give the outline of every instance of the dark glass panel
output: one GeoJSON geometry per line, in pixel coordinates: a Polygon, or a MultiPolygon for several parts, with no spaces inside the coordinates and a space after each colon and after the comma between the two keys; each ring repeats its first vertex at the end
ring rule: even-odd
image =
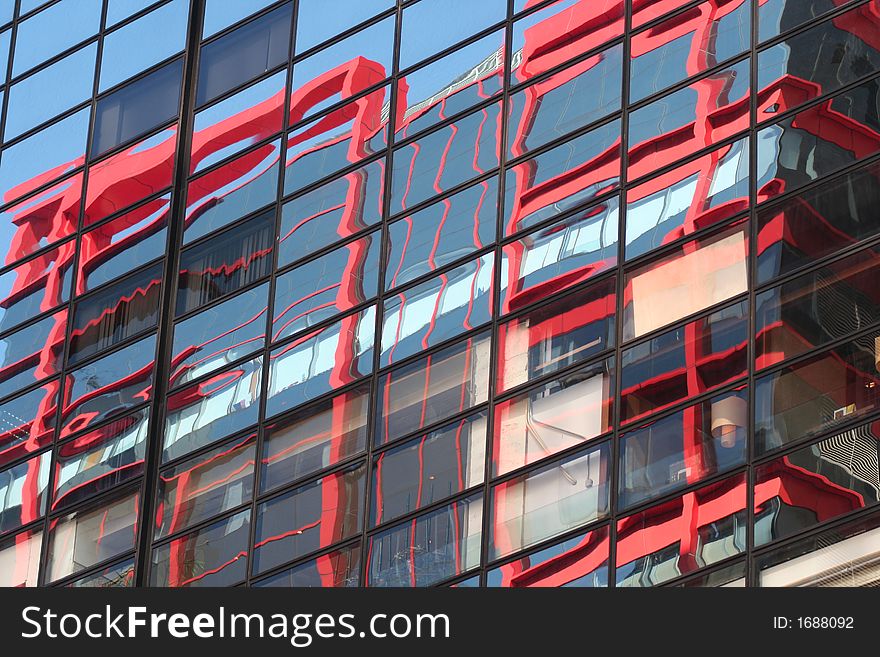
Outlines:
{"type": "Polygon", "coordinates": [[[479,565],[482,530],[483,499],[480,493],[457,501],[409,521],[373,535],[370,539],[367,558],[367,587],[426,587],[463,573],[479,565]]]}
{"type": "Polygon", "coordinates": [[[158,321],[163,268],[160,262],[106,287],[98,292],[76,302],[72,316],[68,362],[73,364],[111,347],[131,337],[156,326],[158,321]]]}
{"type": "Polygon", "coordinates": [[[703,402],[688,407],[620,436],[620,484],[618,506],[623,509],[686,487],[743,464],[746,457],[746,438],[748,430],[748,389],[744,388],[728,393],[723,393],[703,402]]]}
{"type": "Polygon", "coordinates": [[[0,534],[6,533],[37,520],[46,512],[47,490],[50,472],[50,460],[51,452],[47,452],[0,472],[0,534]]]}
{"type": "Polygon", "coordinates": [[[508,117],[507,146],[511,157],[522,156],[554,140],[602,118],[620,109],[622,89],[622,45],[616,45],[585,60],[577,63],[510,96],[510,113],[508,117]]]}
{"type": "Polygon", "coordinates": [[[258,418],[262,371],[262,358],[256,358],[202,380],[198,383],[182,389],[168,396],[162,460],[167,461],[175,459],[230,435],[256,423],[258,418]]]}
{"type": "Polygon", "coordinates": [[[365,463],[359,463],[339,472],[327,475],[311,483],[257,505],[256,530],[253,569],[256,574],[348,538],[360,532],[363,525],[364,493],[366,474],[365,463]]]}
{"type": "Polygon", "coordinates": [[[751,0],[710,0],[680,13],[645,31],[632,36],[630,73],[631,77],[630,102],[636,102],[696,74],[700,73],[745,51],[750,46],[751,0]]]}
{"type": "Polygon", "coordinates": [[[385,269],[385,288],[390,289],[402,285],[426,273],[434,271],[494,242],[497,222],[498,200],[498,178],[490,178],[403,218],[389,226],[390,251],[385,269]]]}
{"type": "Polygon", "coordinates": [[[878,465],[878,451],[880,447],[880,423],[875,421],[843,432],[756,467],[754,484],[755,542],[758,546],[802,532],[816,525],[880,502],[880,469],[878,465]]]}
{"type": "Polygon", "coordinates": [[[876,284],[880,270],[880,256],[875,249],[866,249],[807,274],[790,280],[780,286],[758,294],[756,298],[756,364],[758,368],[769,366],[851,334],[880,321],[880,287],[876,284]]]}
{"type": "Polygon", "coordinates": [[[496,103],[459,119],[453,123],[437,130],[395,151],[392,162],[392,187],[391,212],[395,213],[404,210],[491,170],[499,164],[501,105],[496,103]]]}
{"type": "Polygon", "coordinates": [[[372,489],[370,523],[377,526],[481,484],[484,480],[487,418],[483,412],[434,430],[383,452],[374,461],[372,475],[372,489]]]}
{"type": "Polygon", "coordinates": [[[489,334],[483,333],[380,376],[376,399],[375,428],[374,441],[378,445],[387,443],[441,421],[486,401],[488,397],[489,373],[489,360],[491,356],[491,340],[489,334]]]}
{"type": "Polygon", "coordinates": [[[59,382],[56,380],[0,404],[0,465],[4,465],[36,451],[52,442],[58,409],[59,382]]]}
{"type": "Polygon", "coordinates": [[[50,582],[86,569],[101,562],[135,549],[137,531],[139,495],[135,492],[107,501],[102,501],[102,505],[78,510],[50,522],[50,533],[46,559],[46,579],[50,582]]]}
{"type": "Polygon", "coordinates": [[[551,303],[543,305],[522,316],[500,325],[497,361],[498,366],[496,384],[499,392],[582,361],[614,345],[616,304],[615,279],[611,278],[584,290],[566,293],[551,303]]]}
{"type": "Polygon", "coordinates": [[[373,342],[375,330],[375,305],[364,310],[347,316],[335,323],[302,336],[272,351],[270,355],[269,386],[267,396],[266,417],[294,408],[370,374],[373,368],[373,342]]]}
{"type": "Polygon", "coordinates": [[[618,521],[616,587],[652,587],[682,575],[688,574],[745,551],[746,547],[746,478],[740,474],[687,493],[618,521]]]}
{"type": "Polygon", "coordinates": [[[212,587],[231,586],[245,579],[250,527],[250,508],[237,514],[175,539],[164,545],[153,549],[150,582],[152,586],[171,587],[212,587]]]}
{"type": "Polygon", "coordinates": [[[608,527],[605,526],[510,561],[489,571],[487,575],[487,587],[521,588],[572,587],[597,588],[608,586],[609,536],[608,527]]]}
{"type": "Polygon", "coordinates": [[[61,372],[67,322],[67,311],[63,310],[53,315],[48,316],[29,326],[0,338],[0,398],[16,393],[29,385],[61,372]]]}
{"type": "Polygon", "coordinates": [[[492,510],[489,558],[493,559],[513,553],[606,516],[610,505],[611,450],[608,442],[568,456],[559,461],[545,465],[494,487],[492,494],[492,510]]]}
{"type": "Polygon", "coordinates": [[[613,419],[614,401],[614,367],[612,358],[571,372],[531,390],[519,394],[496,405],[495,410],[492,455],[492,476],[498,476],[587,442],[610,430],[613,419]]]}
{"type": "Polygon", "coordinates": [[[747,230],[741,221],[722,232],[686,243],[671,253],[657,260],[627,273],[625,283],[624,336],[627,340],[641,336],[745,292],[748,288],[748,243],[747,230]]]}
{"type": "Polygon", "coordinates": [[[595,206],[523,236],[502,248],[502,266],[501,313],[506,314],[568,289],[614,267],[617,263],[619,219],[619,200],[615,196],[605,203],[595,206]]]}
{"type": "Polygon", "coordinates": [[[270,272],[272,264],[272,253],[274,238],[274,208],[226,231],[184,251],[181,256],[176,305],[176,315],[191,311],[224,295],[233,292],[258,280],[270,272]]]}
{"type": "Polygon", "coordinates": [[[756,450],[761,453],[833,428],[836,425],[875,411],[880,403],[880,377],[877,366],[877,355],[880,350],[880,332],[876,330],[755,381],[755,428],[756,450]]]}
{"type": "Polygon", "coordinates": [[[278,262],[280,267],[310,255],[322,248],[360,232],[380,221],[382,209],[382,194],[384,183],[384,161],[378,160],[367,164],[286,203],[282,206],[278,262]]]}
{"type": "Polygon", "coordinates": [[[741,301],[656,336],[623,351],[621,358],[621,422],[629,422],[686,399],[703,393],[748,374],[748,301],[741,301]]]}
{"type": "Polygon", "coordinates": [[[52,507],[53,511],[67,507],[89,497],[105,492],[143,474],[149,423],[149,408],[145,408],[75,437],[57,447],[54,474],[54,493],[52,507]]]}
{"type": "Polygon", "coordinates": [[[265,343],[265,328],[269,286],[265,283],[175,324],[172,351],[171,384],[177,386],[221,368],[238,359],[263,347],[265,343]]]}
{"type": "Polygon", "coordinates": [[[96,123],[92,137],[90,156],[94,157],[155,128],[177,116],[179,107],[183,60],[179,59],[167,65],[99,100],[96,107],[96,123]]]}
{"type": "Polygon", "coordinates": [[[374,232],[276,277],[272,334],[273,341],[296,334],[354,307],[376,296],[378,291],[379,259],[381,244],[381,232],[374,232]]]}
{"type": "Polygon", "coordinates": [[[584,204],[618,186],[621,171],[620,150],[621,142],[620,121],[616,120],[570,140],[508,169],[506,173],[504,208],[504,235],[508,236],[584,204]]]}
{"type": "Polygon", "coordinates": [[[855,0],[767,0],[760,3],[758,16],[759,24],[759,41],[762,42],[782,33],[787,32],[811,20],[835,9],[850,3],[855,0]]]}
{"type": "Polygon", "coordinates": [[[178,464],[160,473],[157,491],[158,499],[158,512],[155,521],[155,539],[162,538],[250,501],[253,495],[256,434],[252,434],[230,442],[178,464]]]}
{"type": "Polygon", "coordinates": [[[152,391],[154,357],[156,348],[156,335],[152,335],[66,374],[64,405],[61,438],[92,426],[109,417],[150,399],[152,391]]]}
{"type": "Polygon", "coordinates": [[[332,466],[365,450],[367,441],[370,389],[368,384],[348,391],[272,423],[265,430],[261,463],[260,490],[264,492],[305,477],[332,466]]]}
{"type": "Polygon", "coordinates": [[[240,22],[262,9],[274,3],[277,0],[236,0],[232,3],[227,0],[207,0],[205,4],[202,32],[202,38],[206,39],[232,25],[240,22]]]}
{"type": "Polygon", "coordinates": [[[242,217],[276,200],[279,170],[280,141],[275,141],[261,146],[189,182],[187,186],[187,203],[185,223],[184,244],[189,244],[194,240],[212,233],[242,217]]]}
{"type": "Polygon", "coordinates": [[[626,224],[626,258],[631,259],[695,232],[727,220],[749,208],[749,156],[748,137],[710,152],[627,191],[626,224]]]}
{"type": "Polygon", "coordinates": [[[390,365],[490,321],[492,317],[492,289],[494,265],[494,254],[490,253],[406,290],[400,291],[385,299],[381,333],[380,367],[390,365]]]}
{"type": "Polygon", "coordinates": [[[354,546],[336,550],[261,580],[253,583],[253,587],[312,588],[327,588],[358,587],[360,575],[360,545],[354,546]]]}

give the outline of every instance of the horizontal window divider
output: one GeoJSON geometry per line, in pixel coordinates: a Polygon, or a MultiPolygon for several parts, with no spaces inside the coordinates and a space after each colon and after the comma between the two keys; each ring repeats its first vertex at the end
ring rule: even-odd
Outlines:
{"type": "MultiPolygon", "coordinates": [[[[319,249],[315,249],[300,257],[273,270],[274,277],[283,276],[291,271],[310,263],[332,252],[345,247],[366,237],[370,237],[377,233],[381,233],[382,227],[382,223],[378,222],[363,229],[359,232],[347,236],[327,245],[323,246],[319,249]]],[[[382,282],[380,278],[379,283],[380,288],[382,282]]],[[[340,311],[344,313],[349,311],[340,311]]]]}
{"type": "MultiPolygon", "coordinates": [[[[82,101],[34,127],[17,135],[13,138],[3,143],[2,148],[4,154],[11,147],[24,141],[40,132],[44,129],[55,125],[79,112],[87,108],[91,110],[93,104],[94,98],[90,97],[82,101]]],[[[53,179],[53,182],[58,182],[60,178],[71,174],[66,172],[53,179]]],[[[4,102],[8,107],[8,88],[4,94],[4,102]]],[[[86,139],[83,144],[83,157],[87,150],[88,144],[86,139]]],[[[24,195],[7,204],[8,205],[13,205],[26,195],[24,195]]],[[[46,187],[50,187],[50,184],[45,184],[46,187]]],[[[79,168],[83,165],[79,165],[75,168],[79,168]]],[[[32,194],[29,191],[28,196],[32,194]]],[[[88,134],[87,138],[92,135],[88,134]]]]}
{"type": "MultiPolygon", "coordinates": [[[[87,146],[86,164],[89,169],[93,169],[100,166],[113,157],[119,155],[126,150],[131,148],[141,142],[154,138],[163,132],[176,127],[179,122],[179,116],[176,116],[167,122],[156,128],[151,128],[148,132],[140,134],[98,154],[93,156],[91,152],[92,139],[93,135],[89,134],[89,140],[87,146]]],[[[172,180],[172,187],[166,189],[166,191],[172,189],[179,184],[177,180],[172,180]]],[[[175,151],[173,157],[175,161],[181,154],[175,151]]]]}
{"type": "MultiPolygon", "coordinates": [[[[112,499],[122,498],[132,494],[143,495],[143,475],[140,475],[133,480],[127,481],[95,495],[78,501],[67,506],[60,510],[51,511],[51,504],[54,500],[54,481],[51,487],[51,501],[47,504],[48,526],[51,532],[52,523],[63,517],[79,512],[97,509],[112,499]]],[[[142,522],[139,517],[137,523],[142,522]]]]}
{"type": "MultiPolygon", "coordinates": [[[[349,104],[354,103],[387,86],[391,86],[393,82],[392,77],[387,77],[378,82],[366,87],[349,96],[311,114],[306,114],[304,118],[291,125],[285,125],[283,130],[287,133],[295,132],[305,127],[311,123],[315,123],[339,110],[349,104]]],[[[289,97],[293,92],[287,91],[289,97]]],[[[383,127],[388,128],[387,121],[383,127]]]]}
{"type": "MultiPolygon", "coordinates": [[[[239,288],[232,292],[227,293],[191,310],[174,317],[173,321],[175,325],[179,324],[200,314],[225,303],[238,296],[251,291],[270,281],[271,274],[239,288]]],[[[213,234],[208,236],[210,238],[213,234]]]]}
{"type": "Polygon", "coordinates": [[[106,9],[104,19],[102,26],[102,32],[107,33],[111,33],[121,28],[134,22],[155,10],[174,0],[151,0],[151,2],[145,7],[125,18],[120,20],[111,26],[106,26],[107,15],[106,9]]]}
{"type": "Polygon", "coordinates": [[[480,566],[475,566],[463,573],[450,578],[446,578],[428,586],[428,588],[450,588],[455,586],[474,577],[479,579],[481,574],[481,570],[480,566]]]}
{"type": "MultiPolygon", "coordinates": [[[[26,533],[30,531],[42,531],[44,528],[46,513],[45,510],[39,517],[27,523],[21,525],[13,529],[4,530],[0,535],[0,544],[4,543],[8,540],[13,538],[20,534],[26,533]]],[[[51,493],[50,481],[43,495],[48,497],[51,493]]],[[[32,458],[41,454],[33,453],[30,458],[32,458]]],[[[47,498],[45,505],[48,510],[49,502],[47,498]]],[[[6,466],[1,470],[7,470],[6,466]]]]}
{"type": "Polygon", "coordinates": [[[165,257],[167,250],[161,255],[152,259],[125,274],[101,283],[78,295],[72,294],[74,309],[76,305],[110,289],[112,286],[120,284],[128,280],[134,279],[148,269],[162,262],[165,257]]]}
{"type": "MultiPolygon", "coordinates": [[[[152,401],[147,401],[135,407],[130,408],[123,416],[114,418],[106,421],[102,420],[101,422],[94,425],[70,434],[62,438],[56,437],[53,443],[53,449],[57,449],[63,447],[72,442],[85,436],[86,434],[101,430],[120,420],[121,418],[141,412],[149,413],[150,408],[152,401]]],[[[154,431],[154,427],[148,427],[149,432],[154,431]]]]}
{"type": "MultiPolygon", "coordinates": [[[[513,480],[541,469],[557,467],[565,461],[580,452],[590,452],[604,445],[611,446],[616,439],[610,428],[604,433],[579,444],[572,446],[541,459],[525,465],[495,477],[490,477],[487,483],[490,493],[496,488],[513,480]]],[[[609,471],[609,499],[612,478],[609,471]]],[[[609,505],[609,512],[603,519],[611,518],[611,508],[609,505]]],[[[490,441],[492,436],[490,432],[490,441]]]]}
{"type": "MultiPolygon", "coordinates": [[[[200,446],[182,455],[158,464],[158,470],[160,476],[169,470],[175,468],[188,461],[197,459],[222,446],[229,445],[237,441],[243,441],[252,437],[256,447],[256,438],[260,428],[257,424],[253,424],[242,430],[238,430],[227,436],[216,439],[206,444],[200,446]]],[[[255,466],[259,465],[260,455],[255,453],[255,466]]],[[[162,427],[162,437],[164,440],[164,427],[162,427]]]]}
{"type": "MultiPolygon", "coordinates": [[[[197,246],[203,245],[212,239],[220,235],[229,233],[238,229],[248,221],[262,214],[267,214],[270,210],[274,213],[276,208],[276,200],[269,203],[238,218],[231,222],[193,240],[187,243],[182,243],[185,237],[184,226],[181,226],[181,242],[179,246],[179,251],[183,254],[197,246]]],[[[272,218],[275,225],[275,235],[277,235],[277,216],[272,218]]],[[[277,238],[273,237],[273,249],[277,248],[277,238]]],[[[177,219],[183,224],[184,217],[182,216],[177,219]]]]}
{"type": "MultiPolygon", "coordinates": [[[[355,163],[349,164],[342,168],[300,188],[282,197],[282,204],[288,200],[305,195],[325,185],[360,169],[379,161],[384,163],[388,150],[385,146],[381,151],[355,163]]],[[[287,170],[286,163],[281,168],[281,175],[286,180],[287,170]]],[[[285,149],[288,132],[281,136],[285,149]]],[[[391,175],[386,170],[385,175],[391,175]]]]}
{"type": "MultiPolygon", "coordinates": [[[[285,134],[282,132],[277,132],[232,154],[219,161],[212,164],[194,173],[189,174],[186,182],[187,186],[191,183],[204,177],[231,163],[232,161],[250,154],[264,147],[272,142],[285,139],[285,134]]],[[[280,154],[277,166],[279,166],[279,178],[285,167],[281,164],[280,154]]],[[[187,158],[191,164],[192,153],[187,153],[187,158]]],[[[273,204],[278,200],[276,199],[271,202],[273,204]]]]}
{"type": "MultiPolygon", "coordinates": [[[[22,386],[13,392],[7,394],[0,398],[0,407],[14,400],[49,384],[57,382],[59,386],[57,393],[57,412],[60,412],[63,401],[62,395],[64,379],[67,373],[62,374],[60,368],[58,372],[38,381],[34,381],[22,386]]],[[[22,460],[27,460],[33,457],[33,452],[28,455],[9,462],[9,464],[16,463],[22,460]]],[[[11,466],[0,466],[1,470],[11,466]]],[[[54,437],[55,432],[53,427],[52,432],[54,437]]]]}
{"type": "MultiPolygon", "coordinates": [[[[369,299],[345,310],[336,312],[333,316],[322,320],[307,328],[301,329],[290,335],[279,339],[273,342],[271,334],[267,336],[268,351],[274,351],[277,349],[285,347],[310,334],[326,329],[338,323],[341,319],[359,314],[372,306],[377,306],[377,297],[374,296],[369,299]]],[[[380,347],[374,341],[374,348],[380,347]]],[[[270,318],[270,323],[274,318],[270,318]]]]}
{"type": "MultiPolygon", "coordinates": [[[[372,453],[375,456],[394,449],[409,441],[413,440],[419,437],[433,432],[444,427],[461,421],[481,412],[488,413],[488,406],[487,402],[483,402],[463,411],[459,411],[445,419],[433,422],[427,425],[422,429],[408,433],[401,437],[393,439],[379,445],[375,444],[375,438],[373,434],[370,438],[373,442],[372,453]]],[[[487,441],[492,439],[492,428],[487,425],[487,441]]]]}
{"type": "MultiPolygon", "coordinates": [[[[396,151],[413,144],[435,133],[450,127],[463,118],[487,109],[492,106],[502,104],[503,100],[501,92],[498,92],[492,96],[464,109],[449,117],[443,119],[432,125],[422,129],[416,133],[399,139],[395,139],[397,125],[394,133],[389,132],[391,140],[392,157],[396,151]]],[[[498,144],[499,152],[504,149],[504,145],[498,144]]],[[[503,119],[503,107],[499,115],[503,119]]],[[[389,127],[386,122],[385,127],[389,127]]]]}
{"type": "Polygon", "coordinates": [[[136,343],[141,340],[157,333],[157,326],[153,325],[99,350],[79,360],[72,362],[68,358],[65,362],[64,376],[66,376],[98,361],[105,357],[118,352],[136,343]]]}
{"type": "Polygon", "coordinates": [[[196,107],[193,113],[194,117],[206,110],[208,110],[218,105],[250,87],[255,86],[282,72],[287,72],[282,92],[289,95],[288,89],[289,83],[289,61],[270,69],[254,78],[242,83],[227,91],[213,98],[203,105],[196,107]]]}
{"type": "MultiPolygon", "coordinates": [[[[200,375],[182,383],[171,384],[169,375],[169,386],[168,395],[171,396],[186,388],[193,387],[206,382],[213,377],[226,373],[248,362],[258,359],[264,361],[266,357],[264,348],[258,348],[248,354],[237,358],[205,374],[200,375]]],[[[262,363],[260,369],[265,366],[262,363]]]]}
{"type": "Polygon", "coordinates": [[[493,253],[497,249],[497,244],[493,242],[491,245],[482,247],[472,252],[434,270],[421,275],[411,280],[392,288],[384,288],[384,277],[381,277],[379,282],[384,291],[384,301],[401,294],[405,294],[415,288],[433,279],[449,273],[451,271],[467,263],[484,257],[493,253]]]}
{"type": "MultiPolygon", "coordinates": [[[[491,333],[490,329],[492,325],[492,321],[490,320],[485,323],[456,335],[419,352],[401,359],[389,365],[381,367],[377,370],[379,379],[385,374],[401,368],[407,365],[437,354],[445,348],[450,347],[458,343],[463,343],[483,333],[488,337],[491,333]]],[[[374,349],[380,350],[382,345],[374,343],[374,349]]],[[[377,316],[379,311],[377,307],[377,316]]]]}

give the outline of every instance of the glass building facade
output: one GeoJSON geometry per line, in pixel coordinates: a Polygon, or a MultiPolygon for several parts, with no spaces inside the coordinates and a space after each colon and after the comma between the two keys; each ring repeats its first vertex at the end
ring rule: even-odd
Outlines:
{"type": "Polygon", "coordinates": [[[877,585],[880,581],[880,43],[880,0],[287,0],[0,0],[0,586],[732,586],[877,585]]]}

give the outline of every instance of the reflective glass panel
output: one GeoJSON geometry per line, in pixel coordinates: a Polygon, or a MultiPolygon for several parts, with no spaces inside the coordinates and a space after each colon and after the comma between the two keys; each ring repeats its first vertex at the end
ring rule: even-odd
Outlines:
{"type": "MultiPolygon", "coordinates": [[[[17,27],[16,45],[13,57],[12,76],[16,76],[49,59],[91,36],[99,30],[101,17],[101,0],[63,0],[19,23],[17,27]]],[[[4,60],[8,49],[1,53],[4,60]]]]}
{"type": "Polygon", "coordinates": [[[767,0],[759,4],[759,41],[764,41],[782,33],[787,32],[801,25],[834,9],[853,2],[855,0],[767,0]]]}
{"type": "Polygon", "coordinates": [[[41,313],[52,309],[69,300],[74,257],[76,252],[75,241],[71,240],[30,260],[19,264],[0,275],[0,330],[8,330],[21,324],[41,313]]]}
{"type": "Polygon", "coordinates": [[[205,39],[229,26],[239,22],[267,6],[273,4],[276,0],[237,0],[231,3],[227,0],[208,0],[205,4],[202,38],[205,39]]]}
{"type": "Polygon", "coordinates": [[[34,530],[28,530],[0,541],[0,587],[36,587],[38,583],[39,568],[41,563],[42,531],[34,530]]]}
{"type": "Polygon", "coordinates": [[[50,469],[50,458],[51,452],[47,452],[0,472],[0,534],[14,530],[39,518],[45,513],[50,469]]]}
{"type": "Polygon", "coordinates": [[[0,338],[0,398],[16,393],[31,384],[61,372],[67,319],[67,312],[63,310],[54,315],[48,316],[29,326],[0,338]]]}
{"type": "Polygon", "coordinates": [[[343,548],[331,552],[253,583],[253,587],[317,588],[358,587],[360,575],[360,544],[352,547],[343,548]]]}
{"type": "Polygon", "coordinates": [[[79,579],[67,583],[66,586],[72,588],[110,588],[133,587],[135,574],[134,559],[133,557],[120,563],[115,564],[79,579]]]}
{"type": "Polygon", "coordinates": [[[0,465],[4,465],[36,451],[40,448],[51,443],[54,433],[54,428],[58,410],[58,402],[59,382],[56,380],[0,404],[0,465]]]}
{"type": "Polygon", "coordinates": [[[335,0],[332,18],[328,18],[326,0],[300,0],[297,4],[297,28],[295,42],[295,52],[299,54],[337,35],[379,13],[394,6],[394,0],[335,0]]]}

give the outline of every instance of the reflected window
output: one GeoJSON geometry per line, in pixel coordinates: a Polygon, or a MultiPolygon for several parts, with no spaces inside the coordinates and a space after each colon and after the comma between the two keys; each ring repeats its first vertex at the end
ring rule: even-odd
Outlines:
{"type": "Polygon", "coordinates": [[[134,558],[132,557],[121,562],[110,566],[81,578],[68,582],[66,586],[72,588],[119,588],[134,587],[135,573],[134,558]]]}
{"type": "Polygon", "coordinates": [[[37,520],[45,513],[50,469],[50,451],[40,455],[0,472],[0,534],[6,533],[37,520]]]}

